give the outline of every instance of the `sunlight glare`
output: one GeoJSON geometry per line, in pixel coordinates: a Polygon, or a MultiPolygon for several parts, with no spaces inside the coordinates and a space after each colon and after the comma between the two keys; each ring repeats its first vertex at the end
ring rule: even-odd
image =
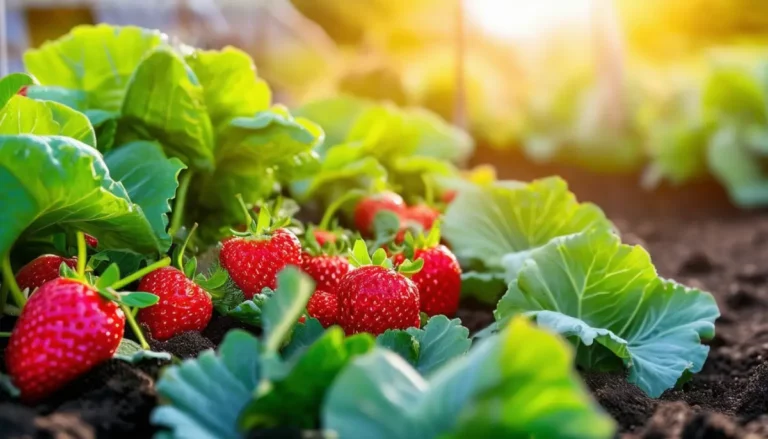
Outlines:
{"type": "Polygon", "coordinates": [[[591,10],[592,0],[465,0],[465,6],[468,19],[475,23],[491,35],[508,40],[524,40],[534,38],[564,25],[583,25],[589,22],[591,10]]]}

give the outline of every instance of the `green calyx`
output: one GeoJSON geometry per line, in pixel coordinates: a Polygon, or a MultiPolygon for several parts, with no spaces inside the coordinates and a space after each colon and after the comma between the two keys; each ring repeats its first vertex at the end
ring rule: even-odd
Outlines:
{"type": "MultiPolygon", "coordinates": [[[[348,258],[351,264],[356,267],[367,266],[380,266],[390,269],[394,268],[391,259],[387,257],[386,251],[381,248],[377,249],[371,256],[364,241],[360,239],[355,242],[348,258]]],[[[413,261],[407,259],[397,267],[397,272],[406,276],[409,276],[419,272],[423,268],[424,261],[420,259],[413,261]]]]}
{"type": "MultiPolygon", "coordinates": [[[[269,208],[266,204],[260,206],[258,216],[254,219],[244,201],[240,193],[236,195],[245,217],[246,231],[243,232],[235,230],[230,230],[234,235],[242,237],[264,238],[269,236],[273,231],[287,226],[291,224],[291,219],[288,217],[277,217],[273,216],[269,208]]],[[[275,211],[279,212],[280,208],[278,203],[275,211]]]]}
{"type": "Polygon", "coordinates": [[[404,240],[402,245],[394,249],[397,252],[401,252],[409,259],[414,259],[416,250],[423,249],[428,249],[437,247],[440,243],[441,239],[440,226],[439,220],[436,220],[433,225],[428,234],[420,233],[415,236],[409,231],[405,234],[404,240]]]}
{"type": "Polygon", "coordinates": [[[300,237],[303,249],[312,256],[325,255],[333,256],[346,254],[351,248],[349,233],[338,227],[334,224],[330,229],[326,229],[319,226],[310,225],[305,229],[300,237]],[[318,241],[315,234],[318,231],[335,235],[335,241],[327,241],[321,245],[318,241]]]}

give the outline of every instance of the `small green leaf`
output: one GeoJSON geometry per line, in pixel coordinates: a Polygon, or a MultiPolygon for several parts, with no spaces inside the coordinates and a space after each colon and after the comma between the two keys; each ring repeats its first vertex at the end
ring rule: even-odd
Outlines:
{"type": "Polygon", "coordinates": [[[375,238],[377,242],[388,242],[392,240],[399,230],[401,225],[399,216],[394,212],[387,210],[381,210],[374,216],[373,229],[375,238]]]}
{"type": "Polygon", "coordinates": [[[381,266],[387,258],[387,255],[385,250],[381,248],[379,248],[373,253],[372,258],[372,264],[377,266],[381,266]]]}
{"type": "Polygon", "coordinates": [[[424,264],[424,259],[418,259],[414,261],[406,260],[398,266],[398,272],[405,275],[409,275],[417,273],[423,268],[424,264]]]}
{"type": "Polygon", "coordinates": [[[304,323],[298,323],[295,327],[288,344],[281,351],[284,358],[289,361],[299,357],[311,345],[324,334],[325,330],[320,322],[316,318],[306,317],[304,323]]]}
{"type": "Polygon", "coordinates": [[[401,330],[388,330],[376,337],[376,344],[380,346],[396,353],[406,360],[410,365],[415,367],[419,358],[420,348],[419,343],[413,335],[401,330]]]}
{"type": "Polygon", "coordinates": [[[112,262],[107,268],[101,275],[98,279],[95,286],[98,289],[104,289],[109,287],[120,279],[120,271],[118,265],[112,262]]]}
{"type": "Polygon", "coordinates": [[[197,268],[197,258],[193,257],[189,259],[188,259],[184,266],[184,272],[186,277],[192,280],[195,276],[197,268]]]}
{"type": "Polygon", "coordinates": [[[116,302],[119,302],[120,300],[119,296],[112,290],[108,288],[99,288],[101,289],[97,289],[98,293],[103,297],[108,300],[116,302]]]}
{"type": "Polygon", "coordinates": [[[119,301],[130,307],[143,308],[151,306],[155,304],[159,301],[159,297],[157,295],[145,292],[131,292],[127,293],[121,292],[119,301]]]}
{"type": "Polygon", "coordinates": [[[438,315],[429,319],[423,329],[410,328],[405,331],[417,341],[419,348],[419,357],[415,367],[422,375],[427,376],[452,360],[467,353],[472,343],[469,337],[469,330],[461,324],[459,319],[450,320],[445,315],[438,315]]]}
{"type": "Polygon", "coordinates": [[[314,290],[314,283],[310,277],[302,272],[297,267],[289,266],[279,273],[277,277],[277,289],[274,296],[265,301],[262,311],[265,353],[275,353],[287,338],[291,330],[305,309],[308,301],[314,290]]]}
{"type": "Polygon", "coordinates": [[[265,205],[260,207],[256,227],[256,233],[259,234],[263,233],[269,229],[271,221],[271,215],[268,207],[265,205]]]}
{"type": "Polygon", "coordinates": [[[80,277],[76,270],[71,267],[65,263],[63,262],[62,262],[59,267],[59,273],[61,277],[71,279],[77,279],[80,277]]]}
{"type": "Polygon", "coordinates": [[[368,265],[371,265],[372,261],[370,257],[368,249],[364,241],[358,239],[354,244],[353,248],[349,255],[349,259],[352,264],[357,267],[368,265]]]}
{"type": "Polygon", "coordinates": [[[120,343],[117,350],[113,356],[115,358],[132,364],[136,364],[144,360],[155,360],[170,361],[172,358],[171,354],[164,352],[157,352],[142,349],[140,345],[132,340],[123,338],[120,343]]]}

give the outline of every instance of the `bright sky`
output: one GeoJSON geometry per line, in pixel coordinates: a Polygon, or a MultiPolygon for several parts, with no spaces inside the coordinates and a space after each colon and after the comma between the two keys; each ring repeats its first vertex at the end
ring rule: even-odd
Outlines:
{"type": "Polygon", "coordinates": [[[497,37],[510,40],[525,40],[534,38],[560,26],[568,24],[583,24],[589,21],[591,7],[593,0],[464,0],[467,15],[468,19],[476,23],[490,34],[497,37]]]}

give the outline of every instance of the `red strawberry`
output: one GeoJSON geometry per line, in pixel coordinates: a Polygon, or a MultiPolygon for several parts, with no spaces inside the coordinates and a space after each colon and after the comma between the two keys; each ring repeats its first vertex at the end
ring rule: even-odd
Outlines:
{"type": "MultiPolygon", "coordinates": [[[[442,244],[434,247],[424,249],[420,248],[414,251],[413,260],[423,259],[424,263],[423,268],[419,272],[412,275],[411,279],[418,287],[420,298],[420,310],[431,316],[442,314],[452,317],[458,309],[461,289],[461,269],[456,258],[450,250],[442,244]]],[[[402,253],[393,257],[393,261],[397,266],[406,258],[402,253]]]]}
{"type": "Polygon", "coordinates": [[[28,85],[24,85],[26,86],[22,86],[17,93],[19,95],[23,96],[27,96],[28,85]]]}
{"type": "Polygon", "coordinates": [[[375,335],[382,333],[388,329],[405,329],[411,327],[418,327],[420,323],[419,310],[419,294],[416,285],[409,279],[396,271],[382,266],[369,265],[354,269],[343,278],[337,288],[338,303],[338,324],[349,334],[368,332],[375,335]]]}
{"type": "Polygon", "coordinates": [[[430,230],[435,222],[440,216],[440,212],[436,209],[425,204],[419,204],[417,205],[411,206],[406,209],[403,215],[403,218],[407,224],[409,221],[421,226],[422,230],[430,230]]]}
{"type": "Polygon", "coordinates": [[[213,306],[211,298],[199,285],[187,278],[185,274],[177,268],[168,266],[156,270],[143,277],[139,285],[139,291],[149,292],[159,296],[159,302],[154,305],[140,310],[137,316],[139,321],[147,325],[153,337],[161,342],[186,331],[201,331],[207,326],[212,316],[213,306]]]}
{"type": "Polygon", "coordinates": [[[307,305],[307,311],[310,316],[319,320],[322,326],[326,328],[336,323],[338,312],[338,300],[336,295],[318,288],[312,295],[307,305]]]}
{"type": "Polygon", "coordinates": [[[301,263],[301,245],[297,237],[289,230],[280,228],[268,235],[229,238],[222,242],[220,257],[221,266],[226,270],[233,281],[243,292],[246,299],[250,299],[265,288],[276,289],[276,274],[287,266],[292,265],[299,267],[301,263]]]}
{"type": "Polygon", "coordinates": [[[90,248],[95,248],[98,246],[98,242],[97,238],[93,237],[93,236],[88,234],[84,234],[87,246],[92,247],[90,248]]]}
{"type": "Polygon", "coordinates": [[[449,204],[453,202],[458,194],[456,190],[448,190],[444,192],[443,192],[441,196],[441,201],[446,204],[449,204]]]}
{"type": "Polygon", "coordinates": [[[75,258],[70,259],[55,255],[47,254],[38,257],[21,268],[16,275],[16,282],[21,290],[27,289],[31,292],[40,287],[45,283],[59,277],[59,269],[62,262],[66,263],[70,268],[75,268],[77,262],[75,258]]]}
{"type": "Polygon", "coordinates": [[[348,273],[353,267],[344,256],[322,254],[315,256],[305,252],[302,255],[301,269],[306,273],[312,277],[316,284],[316,288],[322,290],[334,291],[342,277],[348,273]]]}
{"type": "Polygon", "coordinates": [[[356,228],[363,234],[369,236],[373,233],[374,220],[378,212],[382,210],[389,210],[399,215],[405,210],[405,204],[402,198],[396,193],[387,191],[376,195],[364,198],[356,205],[354,215],[354,220],[356,228]]]}
{"type": "Polygon", "coordinates": [[[330,231],[319,229],[314,229],[312,232],[314,236],[316,243],[321,247],[328,243],[337,243],[337,235],[330,231]]]}
{"type": "Polygon", "coordinates": [[[7,369],[15,384],[20,390],[23,399],[31,402],[41,399],[98,364],[110,359],[117,349],[123,336],[125,316],[117,304],[104,298],[92,287],[73,279],[58,278],[44,284],[29,300],[23,309],[10,338],[5,354],[7,369]]]}

